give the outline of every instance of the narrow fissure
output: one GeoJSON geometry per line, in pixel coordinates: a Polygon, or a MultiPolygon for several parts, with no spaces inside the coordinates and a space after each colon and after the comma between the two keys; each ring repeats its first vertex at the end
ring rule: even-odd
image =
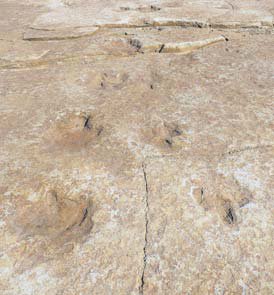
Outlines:
{"type": "Polygon", "coordinates": [[[145,225],[145,234],[143,252],[143,268],[141,277],[141,281],[139,289],[139,293],[142,295],[144,294],[145,277],[145,273],[147,262],[147,252],[148,232],[148,225],[149,221],[148,217],[149,211],[149,203],[148,196],[149,198],[148,191],[148,184],[146,170],[145,164],[143,162],[142,167],[145,185],[145,196],[144,201],[145,225]]]}

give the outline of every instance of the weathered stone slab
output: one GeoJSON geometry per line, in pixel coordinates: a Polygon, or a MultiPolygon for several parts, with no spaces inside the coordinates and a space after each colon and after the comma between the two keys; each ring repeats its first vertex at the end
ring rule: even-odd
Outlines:
{"type": "Polygon", "coordinates": [[[129,26],[160,25],[204,26],[241,27],[273,26],[273,15],[270,10],[274,8],[271,1],[267,0],[258,2],[256,1],[199,1],[173,1],[167,0],[150,2],[152,1],[85,1],[85,5],[78,1],[70,1],[68,5],[65,1],[56,1],[61,4],[51,8],[51,11],[38,17],[33,25],[35,28],[58,27],[95,26],[125,27],[129,26]]]}
{"type": "Polygon", "coordinates": [[[271,294],[273,287],[272,275],[273,271],[273,253],[272,249],[273,225],[273,201],[269,197],[273,189],[272,180],[273,176],[271,170],[274,163],[269,161],[273,154],[273,148],[267,148],[240,152],[230,155],[217,163],[204,161],[187,156],[179,158],[149,159],[146,163],[148,211],[148,219],[144,294],[151,294],[256,294],[271,294]]]}
{"type": "Polygon", "coordinates": [[[273,184],[274,127],[273,123],[274,47],[272,17],[273,1],[133,1],[27,1],[23,3],[13,0],[0,5],[0,119],[0,293],[4,295],[65,294],[271,294],[274,287],[273,226],[273,184]]]}

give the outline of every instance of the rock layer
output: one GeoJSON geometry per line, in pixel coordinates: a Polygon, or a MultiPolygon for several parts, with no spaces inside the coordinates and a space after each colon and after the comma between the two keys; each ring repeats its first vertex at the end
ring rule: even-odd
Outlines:
{"type": "Polygon", "coordinates": [[[272,294],[274,288],[273,221],[274,92],[273,1],[145,1],[65,1],[57,0],[20,2],[13,0],[0,3],[0,115],[1,119],[0,134],[0,216],[0,289],[2,295],[65,294],[272,294]]]}

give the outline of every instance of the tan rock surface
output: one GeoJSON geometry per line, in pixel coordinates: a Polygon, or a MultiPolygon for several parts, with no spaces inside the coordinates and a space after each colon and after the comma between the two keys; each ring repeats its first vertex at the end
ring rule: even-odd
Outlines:
{"type": "Polygon", "coordinates": [[[273,294],[274,286],[273,222],[274,190],[274,51],[273,16],[274,6],[272,1],[169,1],[82,1],[66,0],[28,1],[7,0],[0,2],[0,205],[0,293],[4,295],[63,294],[264,294],[273,294]]]}

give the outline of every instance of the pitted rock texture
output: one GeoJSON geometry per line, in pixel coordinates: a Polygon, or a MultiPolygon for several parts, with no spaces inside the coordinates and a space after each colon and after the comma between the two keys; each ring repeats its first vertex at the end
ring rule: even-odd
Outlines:
{"type": "Polygon", "coordinates": [[[264,0],[198,1],[157,0],[153,1],[59,0],[33,1],[3,0],[0,6],[0,295],[24,295],[157,294],[272,295],[274,288],[273,220],[274,192],[274,56],[273,1],[264,0]]]}

